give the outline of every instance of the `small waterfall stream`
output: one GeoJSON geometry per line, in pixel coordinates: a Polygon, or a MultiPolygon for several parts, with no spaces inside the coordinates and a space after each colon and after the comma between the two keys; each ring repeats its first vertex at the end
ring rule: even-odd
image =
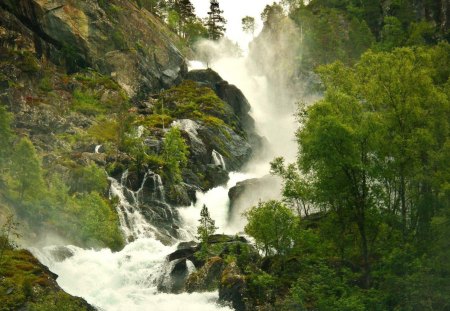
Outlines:
{"type": "Polygon", "coordinates": [[[219,166],[224,170],[226,170],[226,164],[224,158],[220,153],[215,150],[213,150],[212,153],[212,158],[215,165],[219,166]]]}

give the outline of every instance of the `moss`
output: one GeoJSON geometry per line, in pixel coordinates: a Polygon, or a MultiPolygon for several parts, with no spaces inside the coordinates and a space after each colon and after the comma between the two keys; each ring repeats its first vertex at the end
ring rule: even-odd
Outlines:
{"type": "Polygon", "coordinates": [[[88,115],[94,115],[101,114],[106,112],[106,108],[93,93],[88,91],[84,91],[80,89],[76,89],[73,94],[72,110],[88,115]]]}
{"type": "Polygon", "coordinates": [[[78,298],[72,297],[61,290],[45,269],[29,251],[10,249],[5,251],[0,262],[0,310],[17,310],[21,309],[32,310],[90,310],[89,306],[85,302],[78,298]]]}
{"type": "Polygon", "coordinates": [[[120,91],[121,87],[111,78],[90,70],[89,71],[85,71],[78,73],[73,76],[75,80],[82,83],[84,87],[92,89],[102,86],[107,89],[112,90],[120,91]]]}
{"type": "Polygon", "coordinates": [[[227,111],[225,103],[209,88],[200,86],[196,83],[190,80],[186,80],[178,86],[172,88],[163,92],[155,106],[156,111],[166,114],[168,114],[174,118],[181,119],[186,118],[206,122],[218,126],[229,122],[232,117],[232,111],[227,111]]]}
{"type": "Polygon", "coordinates": [[[19,52],[19,59],[17,63],[15,64],[23,71],[29,73],[33,73],[37,72],[40,68],[39,62],[33,53],[27,51],[25,52],[19,52]]]}
{"type": "Polygon", "coordinates": [[[53,89],[53,85],[51,79],[48,75],[46,75],[40,80],[39,85],[39,89],[44,92],[51,92],[53,89]]]}

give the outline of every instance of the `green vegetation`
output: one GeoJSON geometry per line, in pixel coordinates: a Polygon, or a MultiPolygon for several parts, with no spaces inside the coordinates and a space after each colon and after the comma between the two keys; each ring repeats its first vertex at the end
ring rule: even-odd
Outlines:
{"type": "Polygon", "coordinates": [[[70,178],[65,179],[62,175],[48,173],[43,169],[40,158],[32,142],[26,137],[16,140],[11,130],[11,117],[2,106],[0,110],[0,129],[5,138],[1,143],[3,144],[0,166],[2,171],[0,193],[0,205],[8,206],[20,217],[19,222],[25,222],[32,228],[50,228],[69,238],[74,242],[81,245],[98,246],[108,246],[116,250],[122,248],[123,242],[116,213],[110,202],[99,196],[107,189],[107,181],[105,171],[94,165],[73,168],[70,178]]]}
{"type": "Polygon", "coordinates": [[[296,227],[296,219],[290,209],[281,203],[276,201],[269,201],[264,203],[260,202],[257,207],[251,208],[246,214],[248,222],[245,228],[245,233],[251,236],[255,239],[255,244],[258,249],[264,252],[266,256],[273,254],[285,255],[292,243],[296,227]]]}
{"type": "Polygon", "coordinates": [[[182,138],[180,130],[176,126],[170,128],[167,132],[164,137],[163,144],[162,158],[164,161],[165,176],[170,179],[172,184],[176,184],[182,181],[182,177],[181,175],[182,169],[186,166],[187,162],[187,157],[189,153],[188,148],[183,138],[182,138]]]}
{"type": "Polygon", "coordinates": [[[161,93],[158,100],[155,105],[153,114],[146,117],[143,123],[149,126],[157,127],[161,128],[168,125],[173,119],[189,119],[206,124],[221,131],[226,136],[229,134],[225,127],[229,127],[239,133],[243,132],[238,127],[238,121],[231,108],[227,105],[217,96],[213,90],[207,87],[199,86],[195,81],[185,80],[179,85],[171,88],[161,93]]]}
{"type": "MultiPolygon", "coordinates": [[[[257,305],[272,305],[275,309],[324,310],[445,310],[450,303],[448,272],[450,265],[444,258],[448,255],[448,241],[443,238],[450,228],[450,200],[448,183],[450,171],[445,160],[449,158],[450,106],[448,88],[450,68],[441,64],[449,62],[450,44],[442,43],[430,48],[398,48],[390,52],[366,52],[354,66],[346,66],[339,62],[318,68],[325,92],[323,99],[308,107],[301,107],[299,117],[302,126],[298,133],[299,155],[297,163],[286,165],[281,157],[272,162],[272,172],[282,177],[284,181],[283,193],[286,204],[297,212],[296,216],[280,202],[272,201],[260,204],[249,211],[246,232],[255,239],[257,247],[265,252],[264,273],[248,274],[248,282],[259,290],[250,292],[250,300],[257,305]]],[[[249,265],[241,270],[251,270],[249,265]]]]}

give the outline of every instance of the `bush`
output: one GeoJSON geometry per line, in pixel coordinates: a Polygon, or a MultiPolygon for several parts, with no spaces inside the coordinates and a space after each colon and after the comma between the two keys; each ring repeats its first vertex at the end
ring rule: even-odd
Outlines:
{"type": "Polygon", "coordinates": [[[266,256],[274,253],[274,251],[278,254],[285,255],[292,246],[297,222],[296,218],[290,209],[280,202],[271,200],[273,201],[261,202],[256,206],[251,208],[246,214],[248,223],[245,227],[245,232],[254,238],[256,243],[256,247],[262,251],[264,251],[266,256]]]}

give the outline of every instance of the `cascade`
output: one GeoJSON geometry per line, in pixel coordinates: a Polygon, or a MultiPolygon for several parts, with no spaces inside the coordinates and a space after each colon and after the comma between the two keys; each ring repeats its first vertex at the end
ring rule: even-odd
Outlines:
{"type": "MultiPolygon", "coordinates": [[[[172,213],[172,207],[165,203],[165,190],[160,176],[152,171],[147,171],[138,190],[134,191],[127,186],[128,170],[118,180],[110,176],[110,197],[117,200],[116,208],[121,228],[127,242],[124,249],[115,253],[107,249],[84,249],[73,246],[66,246],[71,255],[65,258],[54,257],[54,245],[33,251],[40,260],[59,276],[58,284],[70,294],[82,297],[101,310],[110,311],[122,310],[139,311],[149,310],[158,311],[199,311],[232,310],[216,304],[218,296],[217,292],[172,295],[158,291],[159,284],[170,289],[168,274],[172,267],[166,260],[166,256],[176,250],[176,243],[167,247],[156,236],[161,232],[149,218],[144,216],[142,208],[143,202],[163,203],[156,208],[168,208],[168,212],[172,213]],[[147,193],[146,182],[151,183],[151,194],[147,193]]],[[[210,62],[211,67],[225,79],[239,87],[252,105],[251,113],[256,122],[256,130],[269,141],[277,152],[291,150],[291,154],[295,157],[295,137],[282,137],[280,133],[287,132],[294,133],[295,119],[292,112],[282,117],[269,101],[270,86],[264,76],[254,76],[245,69],[245,61],[241,58],[224,57],[210,62]]],[[[252,163],[242,172],[231,172],[229,182],[204,193],[198,191],[196,203],[176,210],[181,218],[178,241],[189,241],[195,236],[201,207],[207,205],[211,215],[219,228],[216,232],[234,234],[243,229],[243,223],[230,225],[228,221],[229,203],[228,190],[238,182],[246,179],[264,176],[268,171],[267,160],[264,164],[252,163]]],[[[187,132],[191,141],[204,148],[197,131],[200,125],[191,120],[177,120],[172,124],[187,132]]],[[[225,158],[214,149],[211,156],[214,164],[226,169],[225,158]]],[[[193,61],[190,68],[203,68],[204,64],[193,61]]],[[[138,127],[136,136],[141,137],[144,133],[144,127],[138,127]]],[[[189,274],[196,269],[188,260],[187,265],[189,274]]],[[[272,159],[276,154],[269,154],[267,158],[272,159]]],[[[99,151],[101,147],[95,147],[95,153],[99,151]]]]}
{"type": "Polygon", "coordinates": [[[154,173],[150,171],[151,175],[150,175],[152,179],[153,183],[153,198],[154,200],[158,200],[162,202],[165,202],[165,191],[164,186],[162,182],[161,176],[158,174],[154,173]]]}
{"type": "Polygon", "coordinates": [[[212,151],[212,155],[213,163],[218,166],[219,166],[224,170],[226,170],[226,164],[224,158],[220,153],[215,150],[212,151]]]}
{"type": "MultiPolygon", "coordinates": [[[[154,237],[153,232],[157,229],[146,221],[144,216],[140,213],[139,205],[141,201],[141,196],[143,188],[151,172],[147,172],[144,177],[140,187],[137,191],[132,191],[126,187],[126,183],[128,175],[128,169],[122,175],[120,183],[112,177],[108,177],[111,183],[110,190],[110,198],[117,198],[118,202],[116,206],[116,210],[119,216],[120,226],[128,243],[129,242],[137,238],[154,237]]],[[[152,179],[155,174],[152,173],[152,179]]]]}
{"type": "Polygon", "coordinates": [[[100,149],[102,146],[103,145],[96,145],[94,151],[97,155],[98,154],[100,149]]]}
{"type": "Polygon", "coordinates": [[[139,125],[137,129],[137,138],[141,138],[144,133],[145,127],[141,125],[139,125]]]}

